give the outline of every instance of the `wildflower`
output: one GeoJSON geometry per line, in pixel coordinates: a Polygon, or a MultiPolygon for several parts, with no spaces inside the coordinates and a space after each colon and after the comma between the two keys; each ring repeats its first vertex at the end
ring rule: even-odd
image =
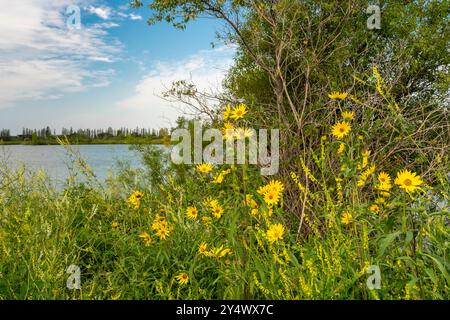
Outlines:
{"type": "Polygon", "coordinates": [[[112,228],[115,228],[119,227],[119,223],[117,221],[113,221],[111,225],[112,228]]]}
{"type": "Polygon", "coordinates": [[[276,190],[270,189],[264,195],[264,200],[268,206],[272,206],[277,204],[279,201],[279,194],[276,190]]]}
{"type": "Polygon", "coordinates": [[[377,204],[382,205],[380,204],[384,204],[386,203],[386,199],[382,197],[380,197],[376,199],[375,202],[377,204]]]}
{"type": "Polygon", "coordinates": [[[198,215],[198,210],[195,206],[193,207],[188,207],[186,213],[187,217],[190,219],[197,219],[198,215]]]}
{"type": "Polygon", "coordinates": [[[337,100],[345,100],[347,98],[348,94],[349,93],[343,92],[344,93],[337,92],[333,92],[330,94],[328,94],[328,96],[330,99],[337,100]]]}
{"type": "Polygon", "coordinates": [[[218,205],[211,206],[212,211],[212,215],[217,219],[220,219],[224,211],[224,210],[220,204],[216,204],[218,205]]]}
{"type": "Polygon", "coordinates": [[[196,167],[197,171],[201,173],[208,173],[212,171],[213,167],[211,164],[207,163],[201,163],[203,164],[198,164],[196,167]]]}
{"type": "Polygon", "coordinates": [[[232,109],[230,104],[227,104],[223,112],[223,118],[226,122],[229,119],[232,113],[232,109]]]}
{"type": "Polygon", "coordinates": [[[341,222],[346,225],[350,224],[352,222],[352,218],[353,218],[352,214],[348,212],[344,212],[341,217],[341,222]]]}
{"type": "Polygon", "coordinates": [[[175,278],[179,284],[184,285],[186,285],[188,283],[189,279],[189,277],[187,273],[183,272],[179,274],[175,277],[175,278]]]}
{"type": "Polygon", "coordinates": [[[223,170],[214,177],[213,182],[213,183],[217,184],[221,184],[223,181],[226,175],[228,175],[231,171],[231,169],[226,169],[228,170],[223,170]]]}
{"type": "Polygon", "coordinates": [[[249,194],[248,195],[247,193],[246,198],[244,201],[244,205],[249,207],[253,209],[257,207],[257,204],[253,197],[253,195],[249,194]]]}
{"type": "Polygon", "coordinates": [[[347,122],[343,121],[335,124],[332,128],[332,135],[338,139],[341,139],[348,135],[351,130],[351,126],[347,122]]]}
{"type": "Polygon", "coordinates": [[[139,209],[141,204],[141,200],[144,194],[139,191],[135,191],[128,199],[128,204],[136,209],[139,209]]]}
{"type": "Polygon", "coordinates": [[[214,257],[219,259],[229,254],[231,254],[231,249],[227,248],[222,245],[219,247],[213,248],[212,250],[206,253],[206,255],[210,257],[214,257]]]}
{"type": "Polygon", "coordinates": [[[264,197],[264,200],[268,206],[277,205],[284,189],[284,185],[279,181],[277,180],[272,180],[266,185],[259,188],[257,192],[264,197]]]}
{"type": "Polygon", "coordinates": [[[234,108],[232,112],[231,118],[237,120],[244,117],[244,116],[247,112],[247,109],[245,104],[240,104],[234,108]]]}
{"type": "Polygon", "coordinates": [[[271,244],[279,240],[283,239],[284,232],[285,230],[283,225],[281,224],[272,224],[267,231],[266,236],[268,240],[271,244]]]}
{"type": "Polygon", "coordinates": [[[399,172],[398,172],[395,180],[395,184],[399,186],[403,189],[408,192],[413,192],[417,189],[421,189],[420,188],[419,186],[423,183],[419,176],[415,173],[411,172],[408,170],[403,170],[399,172]]]}
{"type": "Polygon", "coordinates": [[[369,209],[372,213],[378,214],[380,211],[380,207],[376,204],[374,204],[370,206],[369,209]]]}
{"type": "Polygon", "coordinates": [[[168,228],[167,227],[163,227],[159,229],[158,229],[156,233],[156,237],[157,236],[162,240],[167,240],[165,239],[169,236],[169,232],[170,233],[168,228]]]}
{"type": "Polygon", "coordinates": [[[205,255],[206,255],[207,249],[207,244],[204,242],[203,242],[199,245],[199,249],[198,250],[200,254],[205,255]]]}
{"type": "Polygon", "coordinates": [[[242,140],[243,139],[252,137],[254,133],[254,131],[248,128],[239,128],[235,130],[235,135],[236,139],[242,140]]]}
{"type": "Polygon", "coordinates": [[[363,172],[362,173],[357,183],[358,188],[359,187],[363,187],[368,179],[374,174],[376,166],[373,164],[367,169],[363,172]]]}
{"type": "Polygon", "coordinates": [[[342,113],[342,118],[345,120],[354,120],[354,112],[350,111],[345,111],[343,112],[342,113]]]}
{"type": "Polygon", "coordinates": [[[151,245],[152,241],[152,239],[150,235],[146,232],[143,232],[138,236],[143,239],[146,246],[147,246],[151,245]]]}
{"type": "Polygon", "coordinates": [[[361,135],[358,135],[357,138],[358,140],[363,141],[364,139],[365,138],[361,135]]]}
{"type": "Polygon", "coordinates": [[[253,216],[257,216],[259,212],[259,210],[255,208],[251,210],[251,213],[253,216]]]}
{"type": "Polygon", "coordinates": [[[364,169],[368,164],[369,157],[371,153],[371,151],[369,150],[365,150],[362,154],[363,159],[362,160],[362,166],[360,168],[364,169]]]}
{"type": "Polygon", "coordinates": [[[377,187],[377,188],[380,192],[381,195],[387,197],[390,195],[389,192],[392,187],[391,180],[391,178],[388,173],[382,172],[378,175],[378,180],[379,184],[377,187]]]}
{"type": "Polygon", "coordinates": [[[212,221],[213,220],[209,217],[208,217],[205,216],[201,218],[202,222],[207,226],[211,225],[212,221]]]}
{"type": "Polygon", "coordinates": [[[340,143],[339,147],[337,151],[338,155],[341,155],[345,150],[345,145],[344,143],[340,143]]]}

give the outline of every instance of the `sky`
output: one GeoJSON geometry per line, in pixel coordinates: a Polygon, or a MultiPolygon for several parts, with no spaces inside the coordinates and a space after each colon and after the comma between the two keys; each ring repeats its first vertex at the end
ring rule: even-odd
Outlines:
{"type": "Polygon", "coordinates": [[[234,48],[218,43],[215,35],[221,28],[220,22],[212,19],[200,19],[189,24],[186,30],[179,30],[164,22],[149,27],[147,20],[151,13],[148,8],[136,10],[128,7],[128,0],[22,0],[18,1],[0,0],[0,128],[10,129],[12,134],[21,133],[23,127],[38,128],[49,126],[59,132],[62,127],[84,128],[131,127],[159,128],[172,126],[181,112],[179,106],[160,97],[174,80],[192,80],[200,90],[219,90],[226,72],[233,62],[234,48]],[[78,7],[80,12],[78,21],[76,11],[78,7]]]}

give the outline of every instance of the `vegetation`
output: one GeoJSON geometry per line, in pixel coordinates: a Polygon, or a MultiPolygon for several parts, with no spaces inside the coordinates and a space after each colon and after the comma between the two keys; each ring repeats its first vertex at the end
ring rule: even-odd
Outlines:
{"type": "MultiPolygon", "coordinates": [[[[146,145],[132,146],[141,153],[144,169],[123,167],[104,184],[97,182],[86,162],[65,143],[79,170],[65,182],[62,190],[54,189],[43,172],[14,171],[0,165],[0,298],[20,299],[449,299],[450,276],[449,247],[450,129],[445,101],[448,97],[448,67],[447,40],[440,36],[447,31],[447,1],[412,1],[383,4],[383,25],[381,30],[366,30],[365,1],[272,1],[155,0],[150,5],[152,15],[150,22],[165,20],[181,28],[200,15],[223,19],[228,27],[221,36],[225,40],[239,46],[236,61],[225,82],[227,91],[213,97],[196,89],[195,85],[186,81],[177,81],[165,95],[188,104],[204,119],[204,128],[219,128],[234,139],[248,139],[245,134],[237,136],[233,129],[281,128],[280,171],[276,176],[262,177],[258,165],[173,164],[163,150],[146,145]],[[71,290],[67,285],[69,265],[80,267],[81,288],[71,290]],[[380,287],[369,286],[378,267],[381,278],[380,287]]],[[[177,127],[193,130],[192,120],[180,119],[177,127]]],[[[143,6],[142,1],[134,0],[135,7],[143,6]]]]}
{"type": "Polygon", "coordinates": [[[137,128],[133,130],[126,128],[122,128],[117,130],[110,127],[106,130],[100,129],[80,129],[76,130],[63,128],[60,135],[58,135],[48,127],[39,130],[24,128],[21,135],[12,136],[9,129],[2,129],[0,132],[0,145],[15,145],[19,144],[30,145],[58,145],[60,139],[67,138],[71,144],[162,144],[170,142],[169,130],[164,128],[158,131],[149,129],[137,128]]]}

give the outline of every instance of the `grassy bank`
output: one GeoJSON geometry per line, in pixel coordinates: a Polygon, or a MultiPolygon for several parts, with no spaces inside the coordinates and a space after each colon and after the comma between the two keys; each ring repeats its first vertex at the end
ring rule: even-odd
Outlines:
{"type": "MultiPolygon", "coordinates": [[[[315,174],[299,159],[300,171],[291,173],[290,181],[276,178],[268,179],[261,176],[257,168],[247,165],[242,166],[178,165],[171,164],[161,150],[142,145],[134,147],[141,153],[146,170],[123,168],[104,185],[97,183],[81,159],[74,161],[86,181],[81,183],[75,175],[68,179],[62,192],[52,188],[43,172],[29,174],[23,170],[10,171],[4,165],[0,171],[0,298],[5,299],[382,299],[449,299],[448,222],[448,206],[449,184],[445,166],[436,171],[433,186],[418,175],[396,168],[383,168],[365,148],[366,142],[356,124],[344,134],[334,126],[312,152],[319,174],[315,174]],[[285,203],[285,185],[290,182],[296,183],[308,210],[314,212],[313,216],[291,217],[289,212],[290,203],[285,203]],[[80,289],[73,289],[73,274],[66,272],[71,264],[80,270],[80,289]],[[300,183],[299,176],[307,177],[310,187],[300,183]],[[331,161],[338,161],[339,167],[330,166],[331,161]],[[311,185],[319,186],[318,191],[312,191],[311,185]]],[[[349,113],[335,119],[338,124],[349,113]]]]}

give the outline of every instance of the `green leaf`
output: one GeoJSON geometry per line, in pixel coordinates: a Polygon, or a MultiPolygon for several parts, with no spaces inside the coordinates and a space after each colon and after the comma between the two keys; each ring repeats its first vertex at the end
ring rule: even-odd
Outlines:
{"type": "Polygon", "coordinates": [[[394,241],[396,237],[402,233],[399,231],[389,234],[382,239],[380,241],[380,247],[379,245],[380,251],[378,257],[382,256],[389,245],[394,241]]]}

